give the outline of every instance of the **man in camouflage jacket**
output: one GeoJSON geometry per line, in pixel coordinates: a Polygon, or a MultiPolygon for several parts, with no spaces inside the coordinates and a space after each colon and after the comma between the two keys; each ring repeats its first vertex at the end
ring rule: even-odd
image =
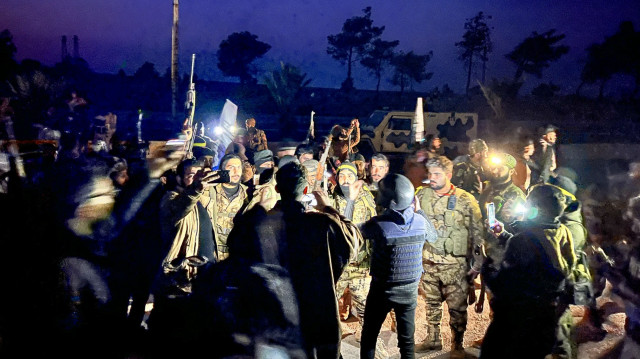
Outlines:
{"type": "Polygon", "coordinates": [[[427,336],[422,344],[416,346],[416,352],[442,349],[440,338],[440,323],[442,315],[442,300],[446,301],[449,310],[452,335],[452,343],[451,358],[464,358],[464,352],[462,344],[467,321],[467,294],[470,279],[477,276],[482,266],[483,228],[480,209],[474,197],[465,190],[455,187],[451,182],[453,163],[443,155],[427,161],[430,182],[429,187],[418,188],[417,197],[423,210],[436,229],[438,236],[436,242],[424,244],[423,257],[424,274],[421,280],[421,286],[427,307],[427,336]]]}
{"type": "MultiPolygon", "coordinates": [[[[331,197],[332,206],[341,214],[358,226],[364,223],[376,215],[374,198],[362,181],[357,181],[357,169],[351,162],[344,162],[338,169],[338,184],[331,197]]],[[[357,259],[346,267],[336,286],[336,292],[339,299],[348,287],[361,325],[364,317],[364,310],[371,279],[369,273],[371,248],[368,242],[361,246],[357,255],[357,259]]]]}

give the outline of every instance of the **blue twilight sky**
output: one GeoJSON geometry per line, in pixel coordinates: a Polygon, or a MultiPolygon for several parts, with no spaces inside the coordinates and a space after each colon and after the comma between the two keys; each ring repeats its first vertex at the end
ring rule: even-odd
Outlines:
{"type": "MultiPolygon", "coordinates": [[[[516,68],[503,57],[533,31],[543,32],[553,28],[567,35],[563,43],[571,47],[570,53],[543,73],[543,81],[552,80],[567,92],[573,91],[579,82],[579,75],[585,60],[587,46],[615,33],[621,21],[632,20],[636,28],[640,27],[640,1],[630,0],[519,0],[468,1],[452,0],[341,0],[180,0],[180,44],[181,72],[188,72],[191,53],[197,53],[196,72],[199,76],[213,80],[226,80],[216,66],[215,53],[221,41],[231,33],[246,30],[258,35],[258,39],[270,44],[272,48],[258,64],[265,69],[275,68],[281,60],[301,68],[313,80],[311,86],[338,87],[346,76],[346,68],[326,55],[327,36],[339,32],[346,18],[362,15],[362,9],[371,5],[374,25],[387,26],[382,39],[400,41],[399,49],[422,54],[432,50],[435,54],[427,67],[435,76],[415,89],[428,89],[448,83],[455,91],[463,91],[466,79],[462,63],[456,60],[458,53],[453,43],[461,40],[465,20],[482,11],[492,16],[494,51],[490,56],[487,77],[512,77],[516,68]]],[[[81,54],[95,71],[114,73],[123,68],[130,75],[145,61],[153,62],[160,73],[164,73],[170,63],[172,0],[1,0],[0,5],[0,30],[7,28],[12,32],[18,50],[17,59],[33,58],[49,65],[60,60],[60,37],[67,34],[70,53],[72,36],[78,34],[81,54]]],[[[375,81],[357,63],[354,74],[355,87],[375,89],[375,81]]],[[[383,78],[382,89],[393,89],[388,81],[383,78]]],[[[538,81],[530,78],[529,85],[538,81]]]]}

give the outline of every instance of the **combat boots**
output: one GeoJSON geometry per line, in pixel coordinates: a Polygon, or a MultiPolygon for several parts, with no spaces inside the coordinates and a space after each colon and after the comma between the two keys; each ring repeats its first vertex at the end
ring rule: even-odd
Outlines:
{"type": "Polygon", "coordinates": [[[465,359],[465,352],[463,346],[464,331],[460,332],[455,332],[457,331],[452,330],[452,346],[450,354],[451,359],[465,359]]]}
{"type": "Polygon", "coordinates": [[[439,326],[427,326],[427,336],[421,344],[415,346],[415,350],[414,351],[418,353],[423,352],[433,351],[442,349],[442,344],[440,336],[440,330],[439,326]]]}

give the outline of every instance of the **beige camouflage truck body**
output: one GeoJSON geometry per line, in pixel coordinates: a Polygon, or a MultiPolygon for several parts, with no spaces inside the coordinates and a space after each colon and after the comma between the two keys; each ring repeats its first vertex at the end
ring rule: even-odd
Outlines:
{"type": "MultiPolygon", "coordinates": [[[[415,141],[415,135],[412,131],[412,126],[415,119],[415,113],[398,111],[374,111],[368,119],[361,121],[361,141],[358,148],[365,153],[370,152],[378,152],[403,154],[412,152],[412,145],[415,141]]],[[[452,112],[438,113],[424,112],[424,126],[425,134],[435,134],[441,139],[443,148],[461,153],[465,153],[468,142],[477,137],[478,127],[478,115],[474,113],[464,113],[452,112]]]]}
{"type": "Polygon", "coordinates": [[[229,255],[228,251],[227,240],[229,234],[233,228],[234,222],[233,223],[234,218],[237,214],[248,201],[247,187],[241,184],[240,183],[239,193],[230,201],[226,196],[221,184],[213,187],[213,199],[215,199],[215,211],[214,226],[216,233],[216,241],[218,257],[219,261],[226,259],[229,255]]]}

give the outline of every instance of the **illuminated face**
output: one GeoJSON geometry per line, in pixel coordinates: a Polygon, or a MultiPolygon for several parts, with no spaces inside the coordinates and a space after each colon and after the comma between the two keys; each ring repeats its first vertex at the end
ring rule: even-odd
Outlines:
{"type": "Polygon", "coordinates": [[[274,162],[272,161],[268,161],[259,165],[260,169],[261,168],[269,169],[274,167],[274,162]]]}
{"type": "Polygon", "coordinates": [[[523,155],[526,156],[531,156],[533,155],[535,151],[535,147],[533,144],[529,144],[523,148],[523,155]]]}
{"type": "Polygon", "coordinates": [[[436,191],[445,188],[450,185],[451,174],[447,174],[442,168],[433,166],[428,168],[429,173],[428,178],[430,181],[430,187],[436,191]]]}
{"type": "Polygon", "coordinates": [[[555,143],[557,139],[557,135],[555,131],[554,131],[547,133],[543,138],[545,141],[551,144],[553,144],[555,143]]]}
{"type": "Polygon", "coordinates": [[[507,166],[503,165],[495,165],[491,167],[490,166],[490,170],[492,178],[495,181],[501,182],[506,181],[510,175],[509,173],[509,169],[507,166]]]}
{"type": "Polygon", "coordinates": [[[357,179],[356,175],[351,172],[352,171],[342,170],[338,175],[338,182],[340,186],[344,186],[353,184],[357,179]]]}
{"type": "Polygon", "coordinates": [[[129,178],[129,177],[126,170],[124,170],[119,172],[115,175],[114,182],[120,187],[124,187],[124,185],[128,182],[129,178]]]}
{"type": "Polygon", "coordinates": [[[441,141],[439,137],[434,138],[434,139],[432,143],[432,147],[435,149],[439,149],[441,145],[441,141]]]}
{"type": "Polygon", "coordinates": [[[371,168],[371,178],[372,178],[374,182],[380,182],[387,174],[389,170],[389,166],[388,165],[385,161],[381,160],[372,159],[371,168]]]}
{"type": "Polygon", "coordinates": [[[314,172],[308,171],[307,174],[306,178],[309,185],[309,188],[314,188],[316,183],[316,173],[314,172]]]}
{"type": "Polygon", "coordinates": [[[313,154],[309,153],[303,153],[305,154],[301,154],[298,159],[300,163],[303,163],[308,160],[313,159],[313,154]]]}
{"type": "Polygon", "coordinates": [[[253,177],[254,173],[253,168],[249,162],[248,161],[244,161],[243,164],[243,168],[242,179],[241,177],[242,182],[246,182],[250,180],[253,177]]]}
{"type": "Polygon", "coordinates": [[[241,160],[237,158],[232,158],[225,164],[225,168],[224,169],[229,171],[230,183],[234,184],[238,184],[240,181],[243,171],[243,166],[241,160]]]}
{"type": "Polygon", "coordinates": [[[183,176],[182,177],[182,186],[187,187],[193,184],[195,174],[202,168],[197,166],[191,166],[193,167],[189,167],[185,168],[185,172],[183,176]]]}
{"type": "Polygon", "coordinates": [[[256,126],[256,123],[255,119],[249,119],[244,123],[246,124],[246,128],[248,129],[256,126]]]}

